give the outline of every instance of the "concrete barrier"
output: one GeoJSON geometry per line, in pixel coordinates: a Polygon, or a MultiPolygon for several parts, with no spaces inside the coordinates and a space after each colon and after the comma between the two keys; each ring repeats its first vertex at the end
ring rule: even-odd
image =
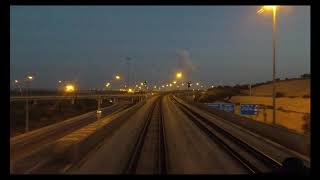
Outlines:
{"type": "MultiPolygon", "coordinates": [[[[91,116],[96,114],[96,111],[92,111],[72,118],[70,118],[61,122],[50,125],[21,135],[19,135],[10,139],[10,150],[19,149],[17,148],[22,148],[37,141],[44,139],[50,135],[57,133],[59,131],[64,131],[64,130],[69,128],[79,121],[83,119],[91,116]]],[[[101,109],[102,111],[113,108],[119,104],[114,104],[114,105],[101,109]]]]}
{"type": "Polygon", "coordinates": [[[145,104],[145,101],[141,101],[135,105],[123,111],[116,113],[112,116],[108,116],[86,126],[73,132],[62,138],[51,143],[23,158],[18,160],[13,164],[11,166],[11,173],[31,173],[44,172],[43,167],[48,166],[48,164],[53,163],[57,160],[62,159],[66,161],[66,163],[74,163],[79,160],[105,137],[112,134],[122,123],[124,121],[143,105],[145,104]]]}

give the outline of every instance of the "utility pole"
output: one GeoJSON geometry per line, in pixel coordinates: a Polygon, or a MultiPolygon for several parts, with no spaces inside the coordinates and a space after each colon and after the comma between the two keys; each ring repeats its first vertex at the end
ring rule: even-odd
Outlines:
{"type": "Polygon", "coordinates": [[[129,57],[126,58],[128,66],[127,79],[127,85],[129,89],[130,86],[130,64],[131,58],[129,57]]]}
{"type": "Polygon", "coordinates": [[[29,130],[29,84],[27,81],[26,87],[27,85],[26,90],[26,113],[25,128],[25,132],[28,132],[29,130]]]}
{"type": "Polygon", "coordinates": [[[32,80],[33,80],[33,76],[29,75],[28,75],[25,80],[26,84],[26,112],[25,127],[25,132],[28,132],[29,130],[29,92],[30,94],[29,89],[31,87],[29,87],[32,80]]]}
{"type": "Polygon", "coordinates": [[[275,98],[276,86],[276,82],[275,78],[276,74],[275,66],[276,60],[276,46],[275,48],[276,44],[276,8],[274,8],[273,13],[273,42],[272,40],[273,44],[273,125],[277,124],[276,123],[276,111],[275,113],[276,105],[275,98]]]}

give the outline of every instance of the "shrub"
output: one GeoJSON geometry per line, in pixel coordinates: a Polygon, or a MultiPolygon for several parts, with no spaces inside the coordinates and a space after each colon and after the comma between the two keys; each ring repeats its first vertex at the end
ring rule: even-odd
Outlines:
{"type": "Polygon", "coordinates": [[[304,78],[310,78],[310,74],[306,74],[308,73],[302,75],[299,77],[304,78]]]}
{"type": "Polygon", "coordinates": [[[304,124],[302,127],[302,128],[304,131],[306,133],[310,131],[310,114],[306,114],[303,116],[304,124]]]}
{"type": "Polygon", "coordinates": [[[285,95],[285,93],[281,92],[276,92],[276,97],[284,97],[285,95]]]}
{"type": "Polygon", "coordinates": [[[304,95],[303,98],[310,98],[310,95],[304,95]]]}

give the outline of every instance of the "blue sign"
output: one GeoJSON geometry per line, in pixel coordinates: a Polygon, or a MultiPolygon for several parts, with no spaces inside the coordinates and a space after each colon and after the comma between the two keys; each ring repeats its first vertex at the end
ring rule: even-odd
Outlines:
{"type": "Polygon", "coordinates": [[[216,109],[220,110],[220,104],[216,103],[206,103],[207,105],[208,106],[213,108],[216,109]]]}
{"type": "Polygon", "coordinates": [[[258,112],[258,105],[256,104],[240,104],[240,114],[243,115],[256,115],[258,112]]]}
{"type": "Polygon", "coordinates": [[[220,109],[224,111],[230,112],[234,112],[235,108],[235,105],[234,104],[224,103],[222,105],[221,103],[220,109]]]}
{"type": "Polygon", "coordinates": [[[235,105],[234,104],[224,103],[206,103],[206,105],[215,109],[221,110],[229,112],[234,112],[235,108],[235,105]]]}

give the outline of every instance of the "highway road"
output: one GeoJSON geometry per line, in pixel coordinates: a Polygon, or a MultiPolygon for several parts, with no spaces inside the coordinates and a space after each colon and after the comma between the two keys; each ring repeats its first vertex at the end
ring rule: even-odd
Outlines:
{"type": "MultiPolygon", "coordinates": [[[[164,95],[155,95],[146,99],[140,106],[133,111],[127,112],[126,118],[115,119],[105,124],[103,137],[88,151],[77,150],[79,158],[55,173],[80,174],[247,174],[268,173],[275,170],[283,168],[282,162],[289,157],[297,157],[301,159],[301,156],[297,156],[292,150],[277,146],[270,141],[266,140],[243,128],[214,116],[203,110],[191,105],[176,97],[170,94],[164,95]]],[[[307,157],[302,157],[302,161],[306,166],[310,166],[310,161],[307,157]]],[[[79,149],[84,148],[88,143],[81,143],[76,147],[79,149]]],[[[97,138],[96,134],[90,138],[97,138]]]]}

